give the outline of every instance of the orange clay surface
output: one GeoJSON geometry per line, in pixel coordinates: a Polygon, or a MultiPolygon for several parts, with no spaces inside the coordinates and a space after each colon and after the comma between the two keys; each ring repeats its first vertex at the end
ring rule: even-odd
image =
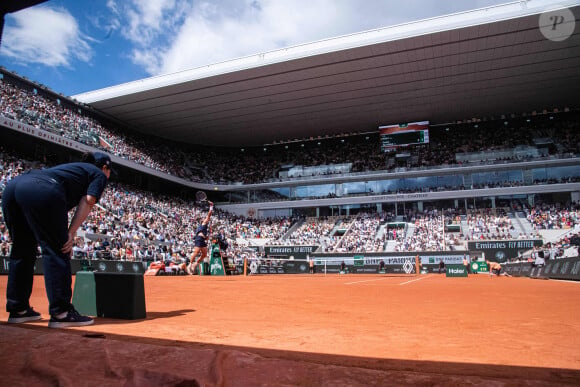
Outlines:
{"type": "Polygon", "coordinates": [[[47,329],[48,307],[42,276],[36,276],[30,304],[44,316],[42,321],[21,324],[5,324],[8,314],[4,311],[7,276],[1,276],[0,349],[1,385],[205,385],[209,386],[284,385],[580,385],[580,282],[574,282],[471,275],[467,278],[447,278],[443,275],[398,276],[392,275],[314,275],[221,276],[172,276],[144,277],[147,315],[145,320],[129,320],[96,318],[93,326],[62,329],[47,329]]]}

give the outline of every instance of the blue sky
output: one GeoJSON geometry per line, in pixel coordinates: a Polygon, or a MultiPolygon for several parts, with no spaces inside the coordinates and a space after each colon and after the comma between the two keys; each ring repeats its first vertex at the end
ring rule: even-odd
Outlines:
{"type": "Polygon", "coordinates": [[[50,0],[45,3],[22,11],[6,15],[0,51],[0,65],[66,95],[73,95],[148,77],[170,73],[313,41],[447,14],[505,3],[507,0],[404,0],[218,0],[210,1],[188,0],[50,0]]]}

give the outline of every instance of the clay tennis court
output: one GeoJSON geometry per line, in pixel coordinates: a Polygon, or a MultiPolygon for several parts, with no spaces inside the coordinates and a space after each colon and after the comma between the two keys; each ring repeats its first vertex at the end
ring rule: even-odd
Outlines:
{"type": "Polygon", "coordinates": [[[1,385],[134,385],[277,386],[360,385],[484,385],[507,386],[580,385],[580,283],[473,275],[466,278],[447,278],[443,275],[397,276],[393,275],[317,275],[228,276],[224,277],[175,276],[145,277],[147,320],[129,320],[97,318],[94,326],[62,329],[47,329],[48,309],[42,277],[36,275],[31,304],[44,315],[42,321],[23,324],[6,324],[5,300],[6,276],[0,277],[1,328],[0,345],[2,372],[1,385]]]}

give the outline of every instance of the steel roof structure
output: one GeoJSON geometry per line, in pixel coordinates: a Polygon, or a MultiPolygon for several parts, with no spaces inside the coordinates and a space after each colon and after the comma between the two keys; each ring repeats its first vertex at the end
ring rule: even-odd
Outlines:
{"type": "MultiPolygon", "coordinates": [[[[426,120],[435,124],[475,118],[480,119],[553,108],[576,107],[580,98],[580,32],[577,24],[572,35],[561,41],[546,38],[540,26],[541,15],[554,11],[549,2],[542,0],[521,1],[354,34],[251,56],[168,75],[158,76],[77,95],[72,97],[118,120],[137,131],[186,143],[236,147],[268,144],[295,139],[332,136],[344,133],[376,131],[379,125],[426,120]]],[[[580,1],[561,1],[558,10],[565,9],[574,15],[572,22],[578,24],[580,1]]]]}

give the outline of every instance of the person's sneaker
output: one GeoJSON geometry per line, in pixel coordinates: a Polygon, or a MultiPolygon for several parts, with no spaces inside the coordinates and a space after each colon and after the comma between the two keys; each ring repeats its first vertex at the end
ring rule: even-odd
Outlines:
{"type": "Polygon", "coordinates": [[[68,327],[83,326],[92,325],[95,321],[90,317],[79,314],[73,307],[67,314],[64,318],[59,318],[53,315],[52,315],[48,325],[49,328],[63,328],[68,327]]]}
{"type": "Polygon", "coordinates": [[[193,264],[189,264],[186,269],[186,270],[189,275],[193,275],[195,274],[194,271],[193,264]]]}
{"type": "Polygon", "coordinates": [[[32,321],[36,321],[42,319],[41,314],[33,310],[30,306],[29,308],[22,312],[10,312],[9,317],[7,323],[22,323],[32,321]]]}

